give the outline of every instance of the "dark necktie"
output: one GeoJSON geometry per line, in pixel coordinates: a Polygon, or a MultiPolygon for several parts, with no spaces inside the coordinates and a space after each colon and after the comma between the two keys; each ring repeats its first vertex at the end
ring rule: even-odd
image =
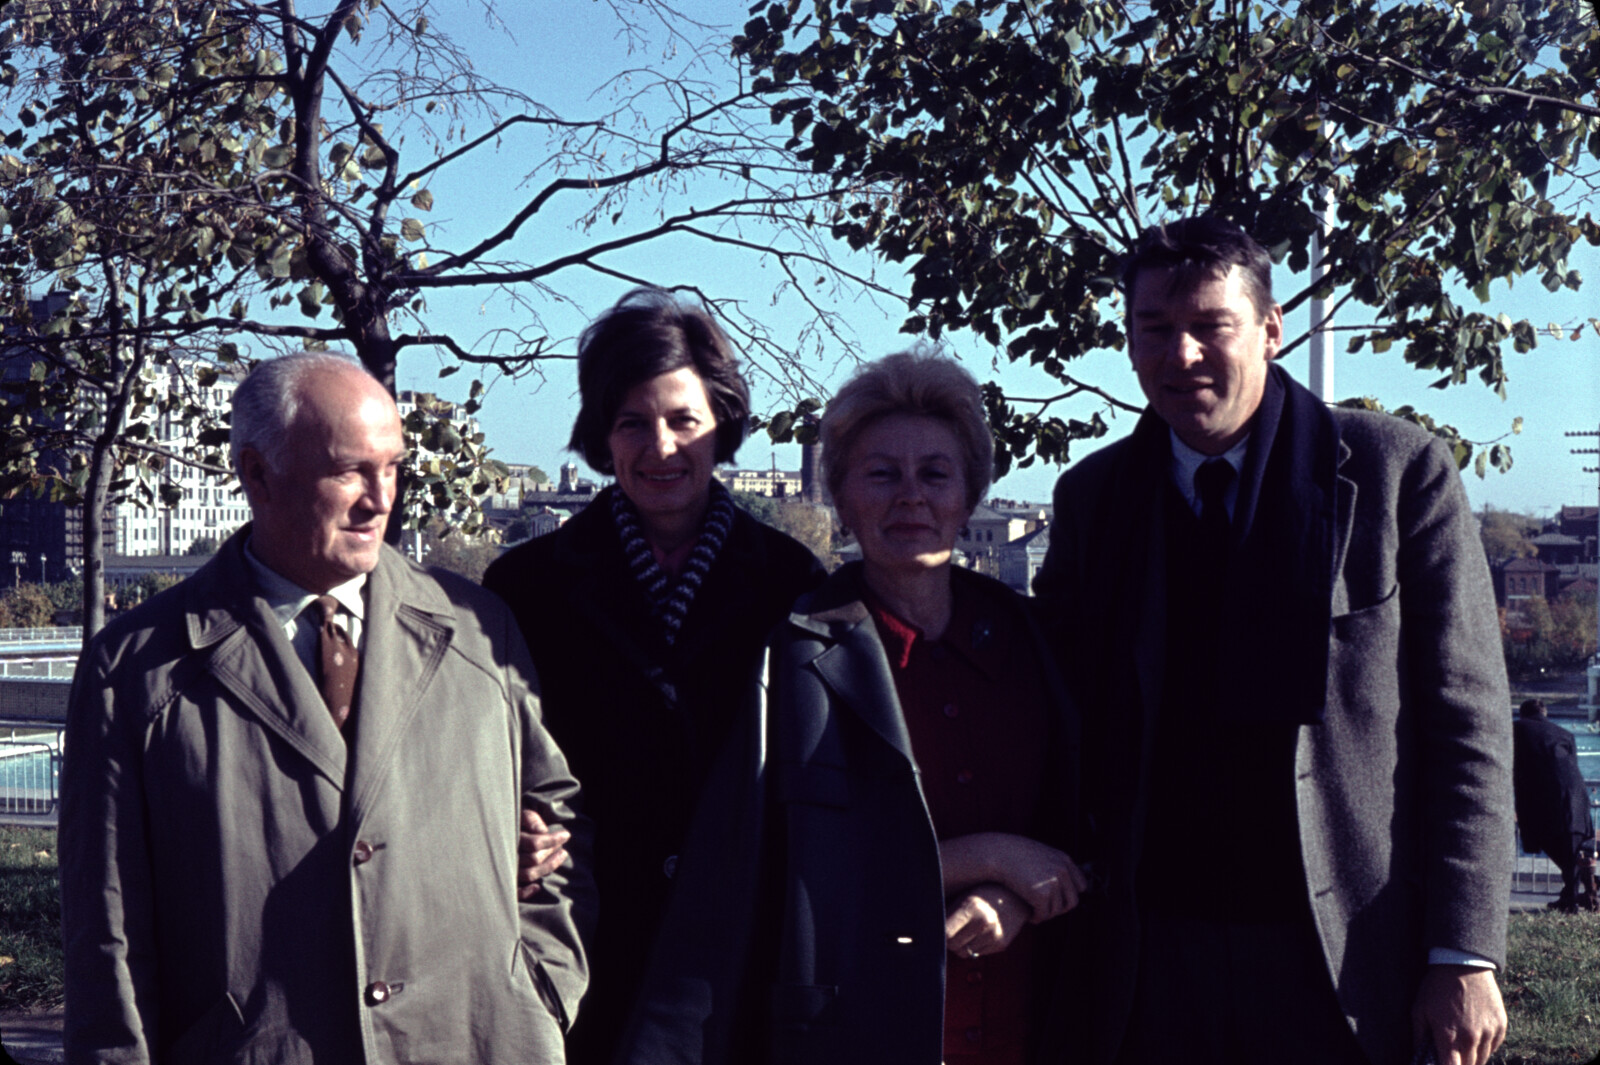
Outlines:
{"type": "Polygon", "coordinates": [[[336,726],[342,728],[350,713],[359,669],[359,657],[346,629],[337,622],[339,603],[334,597],[325,595],[316,599],[315,604],[322,616],[318,645],[321,670],[320,689],[336,726]]]}
{"type": "Polygon", "coordinates": [[[1201,503],[1200,518],[1206,553],[1225,558],[1229,545],[1231,523],[1226,504],[1226,494],[1236,475],[1233,466],[1224,459],[1211,459],[1201,464],[1195,475],[1195,489],[1201,503]]]}

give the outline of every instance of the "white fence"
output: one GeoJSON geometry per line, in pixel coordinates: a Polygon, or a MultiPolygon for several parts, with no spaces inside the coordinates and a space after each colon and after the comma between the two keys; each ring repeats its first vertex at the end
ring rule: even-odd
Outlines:
{"type": "Polygon", "coordinates": [[[57,815],[62,747],[62,725],[0,722],[0,816],[22,820],[54,820],[57,815]]]}
{"type": "Polygon", "coordinates": [[[19,645],[42,643],[56,644],[61,643],[81,644],[83,640],[83,630],[81,626],[65,627],[13,628],[0,628],[0,646],[19,645]]]}

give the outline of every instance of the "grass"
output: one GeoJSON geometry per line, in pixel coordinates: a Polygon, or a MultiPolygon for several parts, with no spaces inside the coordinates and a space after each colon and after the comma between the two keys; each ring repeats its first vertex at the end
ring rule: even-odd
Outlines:
{"type": "MultiPolygon", "coordinates": [[[[1492,1058],[1493,1065],[1584,1065],[1600,1061],[1600,915],[1552,913],[1513,913],[1510,918],[1507,970],[1500,977],[1510,1021],[1507,1044],[1492,1058]]],[[[62,986],[56,837],[53,829],[0,827],[0,1011],[56,1007],[62,1002],[62,986]]]]}
{"type": "Polygon", "coordinates": [[[52,828],[0,827],[0,1010],[36,1009],[60,1005],[63,995],[56,834],[52,828]]]}
{"type": "Polygon", "coordinates": [[[1565,915],[1550,913],[1513,913],[1510,918],[1507,969],[1500,977],[1511,1028],[1505,1046],[1492,1058],[1494,1065],[1568,1065],[1600,1061],[1600,917],[1590,914],[1565,915]]]}

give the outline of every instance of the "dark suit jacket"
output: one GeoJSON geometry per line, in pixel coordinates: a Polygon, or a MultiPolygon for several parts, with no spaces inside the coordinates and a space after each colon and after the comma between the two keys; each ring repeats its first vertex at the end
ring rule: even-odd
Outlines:
{"type": "MultiPolygon", "coordinates": [[[[1332,575],[1324,721],[1300,726],[1292,768],[1302,865],[1316,928],[1341,1005],[1374,1063],[1405,1062],[1410,1052],[1409,1011],[1429,948],[1455,948],[1504,962],[1511,836],[1509,700],[1489,572],[1453,458],[1440,440],[1392,416],[1333,409],[1338,449],[1332,490],[1332,575]]],[[[1086,787],[1102,826],[1100,868],[1107,878],[1097,964],[1104,973],[1090,1060],[1106,1060],[1120,1038],[1131,1006],[1138,930],[1133,887],[1147,821],[1149,742],[1165,679],[1165,556],[1161,502],[1169,481],[1165,426],[1149,411],[1133,436],[1082,459],[1058,481],[1050,549],[1035,588],[1055,619],[1066,672],[1084,715],[1086,787]]],[[[1260,669],[1248,642],[1237,640],[1236,673],[1260,669]]],[[[1291,403],[1317,402],[1285,376],[1291,403]]]]}
{"type": "Polygon", "coordinates": [[[802,592],[818,584],[824,575],[813,555],[797,542],[739,510],[722,552],[690,607],[674,647],[668,649],[642,589],[628,570],[611,515],[612,487],[557,531],[510,550],[490,567],[483,582],[511,605],[535,662],[546,723],[584,788],[583,809],[596,825],[595,879],[600,893],[601,920],[590,950],[592,979],[568,1054],[577,1065],[606,1062],[625,1022],[673,884],[672,875],[706,776],[757,682],[765,639],[802,592]]]}

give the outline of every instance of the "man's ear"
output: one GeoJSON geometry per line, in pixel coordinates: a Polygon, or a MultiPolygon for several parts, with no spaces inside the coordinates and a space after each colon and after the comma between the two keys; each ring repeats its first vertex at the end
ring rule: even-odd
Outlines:
{"type": "Polygon", "coordinates": [[[1263,321],[1263,325],[1266,331],[1265,344],[1266,360],[1270,362],[1277,357],[1283,343],[1284,328],[1283,323],[1283,314],[1281,305],[1274,303],[1263,321]]]}
{"type": "Polygon", "coordinates": [[[268,481],[269,468],[263,455],[253,447],[245,446],[239,454],[237,473],[248,500],[253,507],[267,500],[270,495],[270,487],[268,481]]]}

